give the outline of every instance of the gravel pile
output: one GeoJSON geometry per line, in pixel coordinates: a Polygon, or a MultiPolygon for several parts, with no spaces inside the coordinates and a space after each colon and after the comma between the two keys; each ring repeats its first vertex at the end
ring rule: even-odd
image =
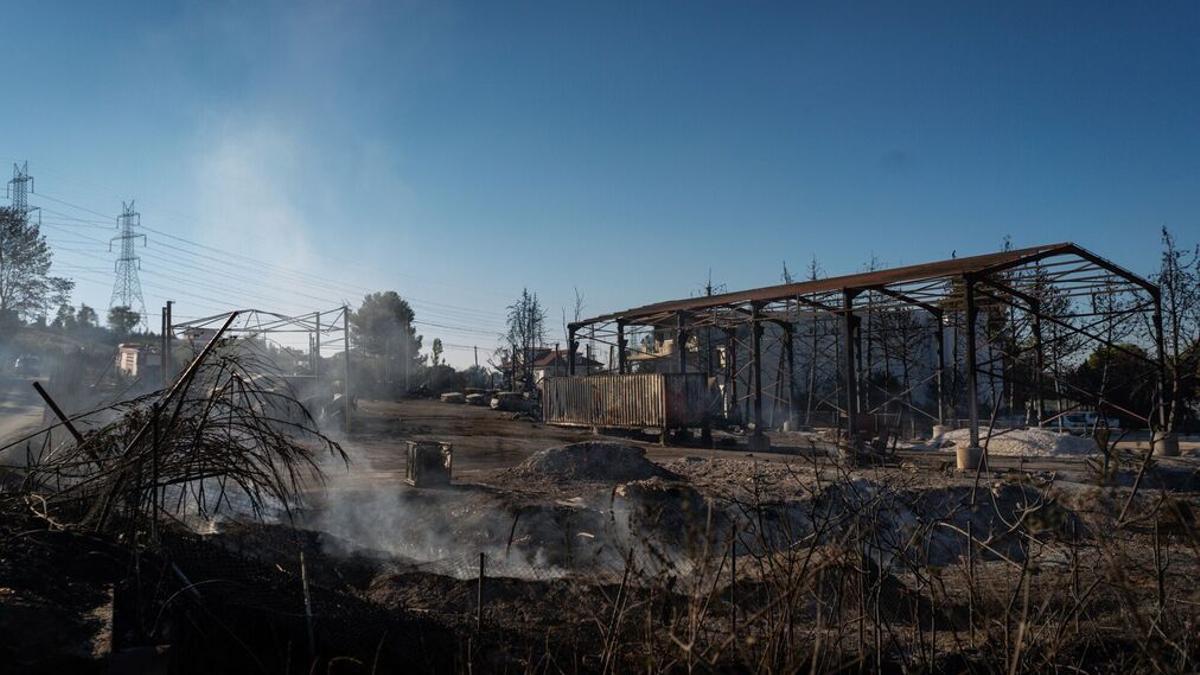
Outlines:
{"type": "MultiPolygon", "coordinates": [[[[1020,429],[995,429],[996,435],[988,440],[989,430],[985,427],[980,427],[980,446],[986,442],[989,454],[1000,456],[1012,456],[1039,457],[1065,455],[1086,455],[1098,452],[1098,447],[1093,439],[1038,428],[1020,429]]],[[[969,444],[969,433],[966,428],[946,432],[943,438],[956,446],[969,444]]]]}

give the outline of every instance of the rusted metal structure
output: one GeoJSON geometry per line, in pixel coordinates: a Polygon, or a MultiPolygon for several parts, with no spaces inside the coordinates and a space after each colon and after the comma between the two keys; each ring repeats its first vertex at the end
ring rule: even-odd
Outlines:
{"type": "Polygon", "coordinates": [[[544,419],[547,423],[569,426],[634,429],[652,427],[663,429],[703,427],[710,422],[711,399],[707,376],[703,373],[660,373],[608,374],[585,377],[554,377],[545,379],[542,394],[544,419]]]}
{"type": "Polygon", "coordinates": [[[451,444],[432,441],[406,441],[407,449],[405,482],[413,487],[446,486],[451,483],[453,463],[453,449],[451,444]]]}
{"type": "MultiPolygon", "coordinates": [[[[351,396],[349,333],[350,307],[343,306],[328,310],[291,316],[258,309],[247,309],[235,311],[236,321],[227,327],[226,334],[231,337],[268,340],[282,338],[287,335],[303,335],[307,337],[311,377],[319,385],[340,375],[342,392],[339,399],[345,432],[351,430],[353,400],[351,396]],[[342,349],[342,373],[328,375],[322,371],[321,351],[323,345],[334,345],[340,340],[342,349]]],[[[165,329],[171,340],[199,336],[201,344],[230,314],[224,313],[185,322],[165,324],[165,329]]]]}
{"type": "Polygon", "coordinates": [[[725,416],[752,422],[756,437],[765,429],[764,396],[787,410],[787,418],[796,422],[802,392],[810,409],[823,408],[851,436],[866,431],[864,422],[882,410],[894,409],[936,425],[959,415],[970,429],[972,447],[978,446],[981,414],[1015,413],[1024,406],[1031,423],[1045,424],[1079,406],[1114,409],[1153,428],[1160,426],[1163,374],[1163,330],[1159,288],[1142,277],[1073,243],[1060,243],[788,284],[656,303],[569,323],[569,347],[573,353],[586,341],[592,354],[611,354],[606,371],[621,374],[631,372],[631,355],[647,352],[648,336],[671,336],[676,371],[699,371],[719,381],[729,401],[725,416]],[[1064,372],[1089,354],[1087,344],[1139,364],[1147,387],[1153,388],[1153,404],[1136,411],[1107,399],[1104,386],[1082,391],[1064,372]],[[923,378],[907,377],[901,390],[879,384],[894,378],[871,363],[900,329],[913,334],[933,364],[923,378]],[[777,354],[778,384],[773,392],[763,384],[767,343],[777,354]],[[797,347],[806,352],[806,378],[797,380],[797,347]],[[923,404],[912,396],[918,386],[931,392],[923,404]]]}

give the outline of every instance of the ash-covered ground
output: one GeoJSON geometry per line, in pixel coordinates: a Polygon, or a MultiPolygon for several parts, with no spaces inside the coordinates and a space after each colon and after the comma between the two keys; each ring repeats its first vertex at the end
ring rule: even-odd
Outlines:
{"type": "Polygon", "coordinates": [[[14,639],[3,648],[10,664],[106,669],[113,646],[136,641],[127,633],[165,621],[179,627],[160,653],[135,655],[185,673],[218,670],[307,671],[315,664],[332,672],[553,672],[989,670],[1028,672],[1068,668],[1114,672],[1166,670],[1197,663],[1198,558],[1193,514],[1200,503],[1195,457],[1146,461],[1134,452],[1113,455],[1108,473],[1085,457],[996,458],[986,472],[955,473],[950,451],[904,451],[875,466],[849,467],[815,434],[780,435],[771,454],[655,444],[553,428],[498,412],[431,401],[363,404],[359,430],[343,441],[352,462],[324,465],[325,481],[308,486],[306,507],[291,514],[211,522],[198,534],[172,530],[163,542],[172,559],[131,559],[124,548],[96,544],[78,533],[36,533],[8,520],[0,569],[0,627],[7,636],[57,625],[54,641],[14,639]],[[454,442],[456,475],[450,487],[416,488],[403,484],[403,441],[413,438],[454,442]],[[120,592],[132,569],[170,590],[161,616],[128,618],[141,610],[120,592]],[[205,652],[202,636],[224,635],[228,654],[205,652]]]}

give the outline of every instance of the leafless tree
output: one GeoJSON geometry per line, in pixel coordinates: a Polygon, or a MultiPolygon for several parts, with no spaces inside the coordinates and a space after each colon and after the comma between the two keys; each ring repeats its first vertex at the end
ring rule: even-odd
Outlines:
{"type": "Polygon", "coordinates": [[[570,340],[570,335],[568,329],[568,324],[572,322],[577,322],[581,320],[583,315],[583,310],[585,306],[584,300],[584,296],[577,287],[573,287],[574,299],[573,308],[570,321],[565,308],[562,308],[562,319],[563,339],[564,343],[569,344],[570,340]]]}
{"type": "Polygon", "coordinates": [[[1183,403],[1196,388],[1197,370],[1200,366],[1200,245],[1195,245],[1191,249],[1181,248],[1165,226],[1161,233],[1163,246],[1160,271],[1153,278],[1160,287],[1164,336],[1164,357],[1168,380],[1164,401],[1166,408],[1166,431],[1174,431],[1184,415],[1183,403]]]}
{"type": "Polygon", "coordinates": [[[533,385],[533,366],[536,350],[544,345],[546,340],[545,324],[546,313],[536,294],[523,289],[521,296],[507,308],[507,321],[508,329],[504,338],[510,369],[514,387],[521,386],[529,390],[533,385]]]}

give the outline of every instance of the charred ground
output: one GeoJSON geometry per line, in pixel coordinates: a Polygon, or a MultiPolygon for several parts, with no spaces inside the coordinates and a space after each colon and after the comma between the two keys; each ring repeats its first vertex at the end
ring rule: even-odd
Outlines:
{"type": "Polygon", "coordinates": [[[779,436],[782,453],[758,454],[595,437],[473,407],[415,399],[398,403],[363,402],[356,433],[342,440],[352,462],[325,464],[325,481],[307,486],[304,506],[289,517],[215,519],[199,534],[168,526],[158,544],[130,546],[134,524],[100,533],[50,525],[34,509],[6,514],[0,570],[6,662],[26,671],[97,670],[155,664],[175,672],[360,672],[419,671],[594,672],[722,670],[900,671],[1187,670],[1198,662],[1195,521],[1197,481],[1192,457],[1144,461],[1141,454],[1119,457],[1117,474],[1102,482],[1084,458],[1001,459],[977,475],[949,471],[944,452],[905,451],[883,465],[851,468],[811,435],[779,436]],[[402,485],[402,439],[445,439],[455,444],[457,474],[450,488],[420,489],[402,485]],[[572,442],[596,442],[572,449],[543,452],[572,442]]]}

